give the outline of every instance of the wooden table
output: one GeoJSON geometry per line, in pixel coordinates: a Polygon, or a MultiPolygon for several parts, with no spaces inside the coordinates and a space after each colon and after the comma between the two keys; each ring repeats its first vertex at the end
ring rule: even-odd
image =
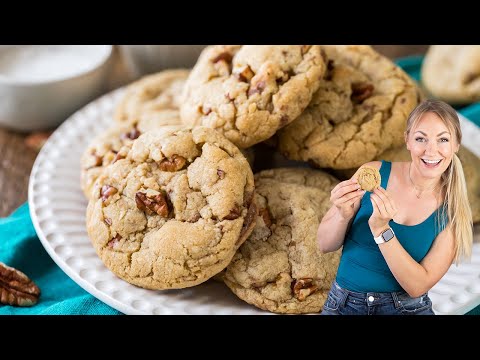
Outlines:
{"type": "MultiPolygon", "coordinates": [[[[25,145],[25,139],[28,134],[23,134],[17,133],[0,128],[0,217],[7,216],[16,208],[27,200],[28,192],[28,182],[30,173],[37,153],[25,145]]],[[[117,48],[115,49],[112,59],[112,68],[108,82],[108,90],[110,91],[124,85],[132,80],[130,75],[117,48]]],[[[429,45],[374,45],[374,48],[381,53],[393,59],[399,57],[418,54],[424,54],[429,45]]]]}

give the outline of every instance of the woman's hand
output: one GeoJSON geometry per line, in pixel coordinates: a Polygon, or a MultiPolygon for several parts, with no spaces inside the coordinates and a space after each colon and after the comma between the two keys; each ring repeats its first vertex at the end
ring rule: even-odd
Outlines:
{"type": "Polygon", "coordinates": [[[355,212],[355,202],[359,201],[366,191],[361,190],[356,178],[352,178],[352,179],[341,182],[336,186],[332,189],[330,200],[336,207],[338,211],[342,218],[346,220],[350,220],[354,216],[355,212]]]}
{"type": "Polygon", "coordinates": [[[389,226],[389,221],[394,218],[397,212],[397,208],[393,200],[385,189],[379,187],[373,191],[370,197],[372,202],[373,212],[368,222],[372,233],[374,237],[379,236],[382,231],[386,230],[389,226]]]}

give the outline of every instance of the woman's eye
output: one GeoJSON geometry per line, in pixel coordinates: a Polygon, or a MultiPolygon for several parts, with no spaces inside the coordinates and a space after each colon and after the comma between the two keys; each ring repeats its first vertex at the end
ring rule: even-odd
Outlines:
{"type": "Polygon", "coordinates": [[[442,138],[441,137],[440,142],[449,142],[449,139],[447,138],[442,138]]]}
{"type": "Polygon", "coordinates": [[[421,137],[417,137],[415,140],[418,142],[424,142],[425,140],[425,139],[421,137]]]}

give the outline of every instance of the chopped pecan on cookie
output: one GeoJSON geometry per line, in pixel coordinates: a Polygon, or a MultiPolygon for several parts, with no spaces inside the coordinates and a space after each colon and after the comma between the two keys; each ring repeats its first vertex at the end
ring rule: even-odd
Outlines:
{"type": "Polygon", "coordinates": [[[318,88],[326,69],[325,61],[319,45],[304,46],[298,45],[248,45],[242,46],[230,45],[208,46],[202,53],[186,82],[183,94],[184,101],[180,110],[182,121],[189,125],[203,125],[220,131],[231,141],[240,148],[247,148],[271,137],[280,128],[288,124],[301,114],[311,100],[313,94],[318,88]]]}

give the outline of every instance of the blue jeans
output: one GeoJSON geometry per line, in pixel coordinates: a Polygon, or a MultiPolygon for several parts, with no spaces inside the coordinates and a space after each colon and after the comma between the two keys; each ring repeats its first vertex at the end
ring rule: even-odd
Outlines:
{"type": "Polygon", "coordinates": [[[410,297],[405,291],[381,293],[369,292],[366,293],[350,291],[342,288],[334,281],[323,308],[321,315],[435,315],[432,309],[432,304],[431,300],[426,293],[419,297],[415,298],[410,297]]]}

